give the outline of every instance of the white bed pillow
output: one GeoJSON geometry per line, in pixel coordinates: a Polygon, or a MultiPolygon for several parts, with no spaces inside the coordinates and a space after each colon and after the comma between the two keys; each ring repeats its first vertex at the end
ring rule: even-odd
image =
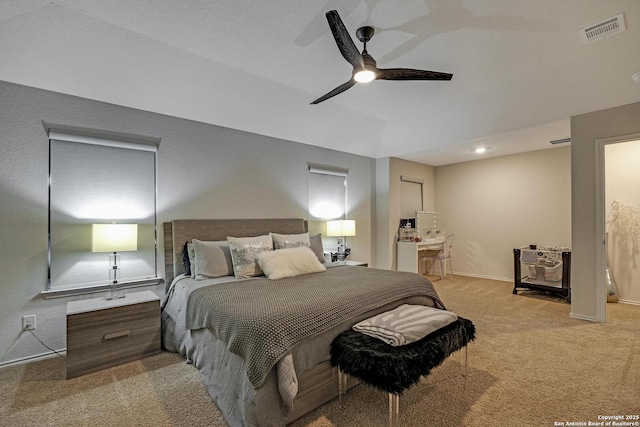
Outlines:
{"type": "Polygon", "coordinates": [[[379,339],[393,346],[405,345],[419,340],[431,333],[457,320],[457,315],[450,311],[427,306],[403,304],[395,309],[380,314],[360,322],[353,326],[354,330],[379,339]]]}
{"type": "Polygon", "coordinates": [[[209,278],[222,277],[234,274],[230,250],[230,245],[228,241],[204,241],[193,239],[192,241],[195,253],[194,259],[195,261],[195,268],[192,272],[196,280],[203,280],[209,278]]]}
{"type": "Polygon", "coordinates": [[[310,246],[310,242],[309,233],[293,234],[287,234],[269,233],[272,237],[274,245],[274,249],[278,250],[281,249],[292,248],[290,247],[310,246]]]}
{"type": "Polygon", "coordinates": [[[266,276],[270,279],[277,279],[324,271],[326,270],[325,266],[321,264],[313,251],[308,247],[304,246],[296,247],[260,253],[257,259],[259,265],[266,276]]]}
{"type": "Polygon", "coordinates": [[[257,262],[257,257],[261,252],[273,250],[273,241],[271,235],[263,235],[263,236],[239,238],[233,237],[226,237],[230,245],[230,249],[233,268],[233,273],[237,279],[259,276],[264,274],[257,262]]]}

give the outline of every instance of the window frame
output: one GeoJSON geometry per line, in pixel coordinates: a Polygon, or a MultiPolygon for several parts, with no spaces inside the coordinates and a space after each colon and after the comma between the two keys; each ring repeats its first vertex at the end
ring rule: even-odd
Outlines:
{"type": "Polygon", "coordinates": [[[119,281],[118,287],[122,289],[145,286],[154,286],[162,283],[162,278],[158,276],[157,201],[158,168],[158,150],[160,139],[148,137],[82,129],[68,129],[64,127],[47,128],[49,154],[48,187],[48,238],[47,261],[47,276],[46,289],[40,293],[46,298],[54,298],[102,292],[108,290],[110,285],[109,280],[99,283],[77,283],[57,285],[52,284],[52,242],[52,152],[54,141],[75,143],[150,152],[153,156],[153,170],[149,172],[153,179],[153,213],[147,218],[152,218],[153,226],[153,272],[147,275],[152,276],[139,279],[119,281]]]}

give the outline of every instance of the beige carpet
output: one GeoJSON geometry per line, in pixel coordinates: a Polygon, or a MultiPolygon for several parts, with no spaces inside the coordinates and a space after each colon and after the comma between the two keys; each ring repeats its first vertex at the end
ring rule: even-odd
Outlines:
{"type": "MultiPolygon", "coordinates": [[[[640,307],[618,304],[608,304],[608,324],[596,324],[569,318],[570,306],[560,299],[537,293],[512,295],[510,283],[457,276],[454,281],[434,281],[436,288],[449,309],[472,320],[476,326],[478,339],[469,349],[469,376],[460,376],[460,356],[456,354],[401,397],[401,422],[407,426],[554,426],[555,422],[598,422],[598,415],[640,415],[640,307]]],[[[163,354],[71,380],[65,381],[64,359],[59,358],[0,369],[0,426],[227,426],[220,414],[203,389],[197,371],[176,354],[163,354]]],[[[387,402],[385,394],[365,386],[358,386],[347,394],[343,409],[335,400],[295,422],[292,426],[384,426],[387,419],[387,402]]]]}

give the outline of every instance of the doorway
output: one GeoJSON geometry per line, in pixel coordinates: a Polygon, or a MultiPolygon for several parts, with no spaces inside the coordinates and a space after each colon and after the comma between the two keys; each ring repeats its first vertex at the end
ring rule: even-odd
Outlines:
{"type": "Polygon", "coordinates": [[[606,319],[607,301],[640,305],[640,170],[637,166],[640,159],[640,135],[632,135],[624,137],[597,140],[597,165],[598,169],[597,196],[597,242],[603,243],[596,248],[598,287],[598,308],[602,315],[602,320],[606,319]]]}

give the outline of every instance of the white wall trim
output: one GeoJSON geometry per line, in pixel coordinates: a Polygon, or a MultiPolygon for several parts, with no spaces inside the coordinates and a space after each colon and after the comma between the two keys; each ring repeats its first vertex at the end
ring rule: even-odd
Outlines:
{"type": "Polygon", "coordinates": [[[56,350],[59,354],[59,355],[51,351],[44,353],[39,354],[25,357],[11,360],[3,362],[0,362],[0,369],[3,368],[44,360],[56,357],[60,357],[66,354],[66,347],[65,349],[56,350]]]}
{"type": "Polygon", "coordinates": [[[582,320],[588,321],[596,323],[602,323],[595,317],[591,316],[587,316],[578,314],[571,313],[570,312],[569,317],[577,319],[582,320]]]}
{"type": "Polygon", "coordinates": [[[492,276],[481,275],[469,273],[453,272],[454,276],[456,275],[484,279],[500,281],[509,282],[513,283],[513,278],[507,278],[492,276]]]}
{"type": "Polygon", "coordinates": [[[630,305],[640,306],[640,302],[636,301],[620,299],[619,298],[618,303],[620,303],[630,305]]]}

